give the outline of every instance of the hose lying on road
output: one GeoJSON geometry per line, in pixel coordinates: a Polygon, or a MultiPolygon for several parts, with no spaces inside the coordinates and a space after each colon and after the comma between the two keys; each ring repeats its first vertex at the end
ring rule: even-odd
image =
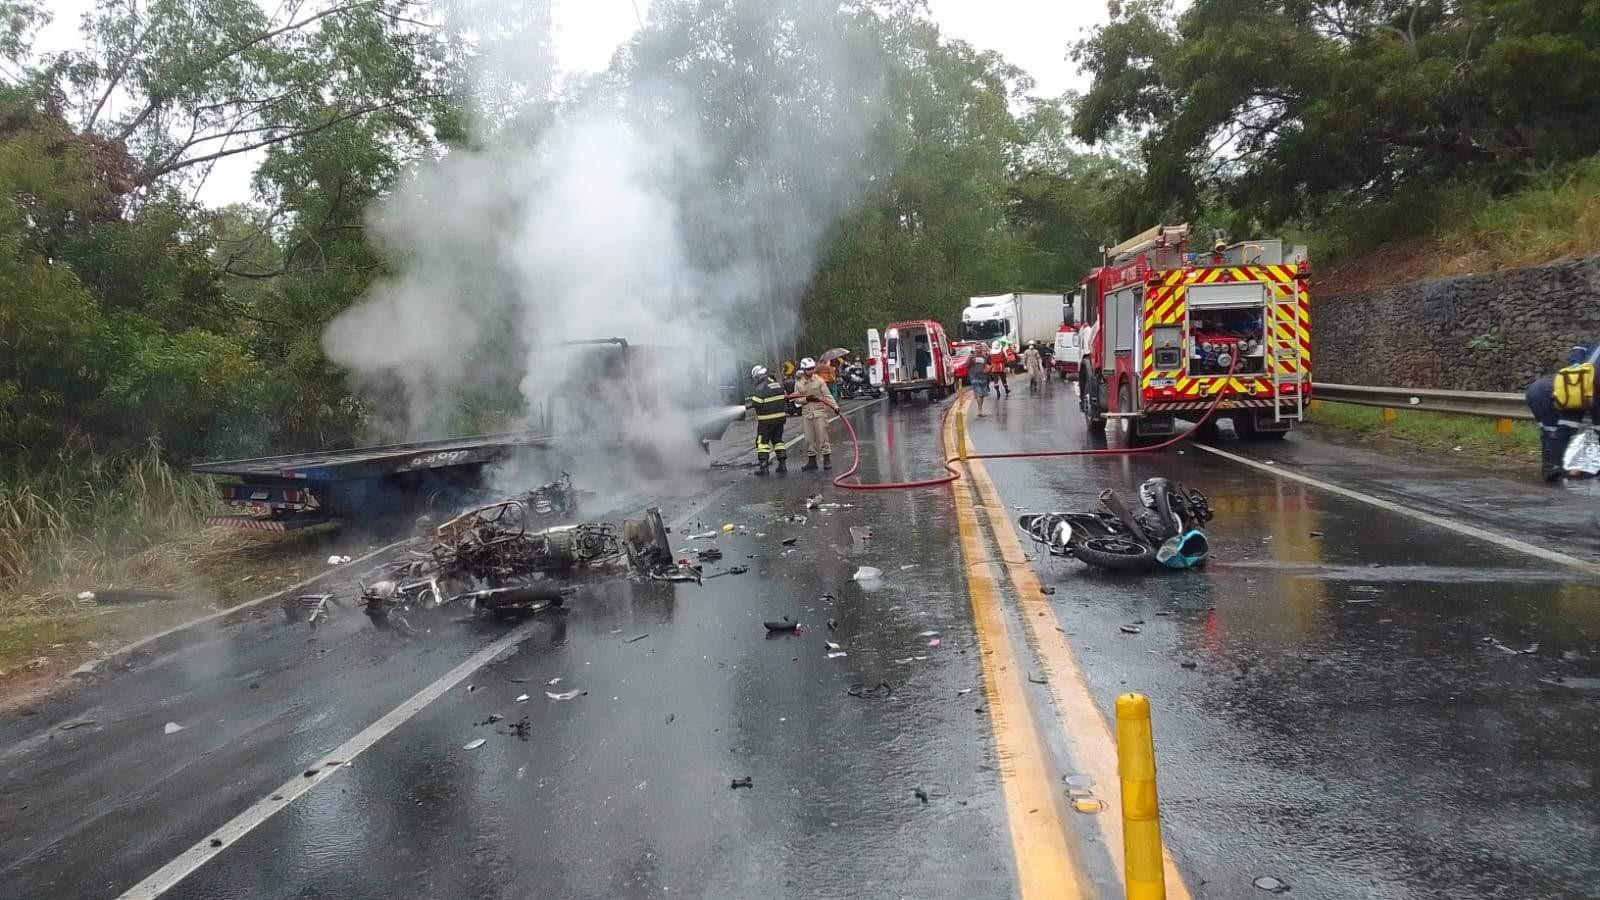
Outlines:
{"type": "MultiPolygon", "coordinates": [[[[947,474],[932,478],[910,481],[875,483],[847,483],[848,479],[858,471],[861,461],[860,441],[850,421],[837,406],[830,403],[849,433],[853,448],[853,460],[850,467],[833,478],[832,483],[837,487],[848,490],[904,490],[936,486],[953,483],[960,478],[960,472],[952,465],[962,459],[958,456],[949,456],[945,441],[946,422],[961,400],[958,395],[958,400],[945,409],[940,421],[940,453],[944,458],[942,464],[947,474]]],[[[1122,456],[1162,450],[1189,439],[1214,415],[1225,398],[1220,389],[1211,404],[1190,430],[1179,433],[1161,443],[1137,447],[1025,451],[967,454],[966,459],[988,459],[1064,457],[1122,456]]],[[[1236,357],[1227,374],[1231,378],[1239,362],[1236,357]]]]}

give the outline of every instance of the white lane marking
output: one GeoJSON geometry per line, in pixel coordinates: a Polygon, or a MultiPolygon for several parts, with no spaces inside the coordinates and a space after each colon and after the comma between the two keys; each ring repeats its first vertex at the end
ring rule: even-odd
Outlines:
{"type": "Polygon", "coordinates": [[[1517,552],[1593,575],[1600,575],[1600,564],[1568,555],[1486,530],[1461,523],[1324,481],[1295,471],[1282,465],[1270,465],[1191,440],[1191,446],[1222,458],[1382,509],[1409,517],[1459,534],[1474,538],[1517,552]]]}
{"type": "Polygon", "coordinates": [[[477,653],[416,694],[306,769],[315,773],[309,777],[299,772],[266,798],[254,804],[120,896],[126,900],[151,900],[160,896],[298,798],[343,769],[365,750],[406,722],[431,703],[499,655],[513,648],[533,633],[536,622],[528,622],[477,653]]]}
{"type": "Polygon", "coordinates": [[[340,571],[359,564],[409,542],[412,538],[404,538],[355,558],[337,568],[319,573],[280,590],[173,626],[114,649],[103,655],[87,661],[71,672],[70,677],[95,674],[105,663],[176,633],[253,607],[269,600],[278,599],[305,588],[322,579],[337,575],[340,571]]]}
{"type": "MultiPolygon", "coordinates": [[[[401,726],[434,701],[501,654],[513,648],[529,636],[537,622],[528,622],[472,656],[306,769],[316,773],[308,778],[303,772],[214,831],[201,842],[196,844],[122,894],[123,900],[151,900],[160,896],[292,802],[345,767],[362,752],[401,726]]],[[[688,521],[730,490],[733,485],[728,484],[712,492],[672,521],[671,528],[679,532],[688,521]]]]}
{"type": "MultiPolygon", "coordinates": [[[[880,397],[850,408],[846,410],[841,414],[836,414],[828,419],[827,424],[831,424],[846,414],[852,414],[884,401],[885,397],[880,397]]],[[[785,439],[786,449],[791,449],[809,441],[803,430],[793,439],[785,439]]],[[[753,449],[746,452],[753,453],[753,449]]]]}

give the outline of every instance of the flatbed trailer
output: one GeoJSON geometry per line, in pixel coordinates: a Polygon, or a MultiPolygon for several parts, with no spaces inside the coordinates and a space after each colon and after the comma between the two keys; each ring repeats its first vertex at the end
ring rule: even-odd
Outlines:
{"type": "Polygon", "coordinates": [[[548,446],[552,438],[544,433],[525,431],[205,463],[190,466],[195,473],[238,478],[238,482],[219,485],[224,502],[239,513],[208,518],[208,524],[284,532],[352,515],[359,511],[388,509],[440,489],[470,487],[487,464],[505,460],[518,453],[548,446]]]}

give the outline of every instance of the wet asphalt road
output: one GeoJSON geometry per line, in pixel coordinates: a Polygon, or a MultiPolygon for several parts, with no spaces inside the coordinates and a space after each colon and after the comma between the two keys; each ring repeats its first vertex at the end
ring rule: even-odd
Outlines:
{"type": "MultiPolygon", "coordinates": [[[[681,549],[714,545],[751,572],[682,586],[594,583],[560,611],[522,626],[519,642],[176,884],[165,897],[748,896],[1007,897],[1019,889],[1010,826],[984,688],[951,491],[840,493],[815,474],[760,480],[733,468],[614,498],[616,510],[659,501],[681,549]],[[806,624],[800,637],[768,638],[760,622],[789,616],[806,624]],[[864,563],[885,570],[884,585],[866,591],[850,577],[864,563]],[[743,528],[714,541],[686,539],[727,522],[743,528]],[[805,510],[812,492],[843,508],[805,510]],[[509,732],[526,716],[527,740],[509,732]]],[[[1109,578],[1067,561],[1035,561],[1100,716],[1124,690],[1144,691],[1154,703],[1166,840],[1193,897],[1262,897],[1250,880],[1272,874],[1302,897],[1600,897],[1600,589],[1593,578],[1190,449],[1126,458],[986,462],[1008,513],[1090,506],[1097,491],[1164,474],[1212,495],[1214,563],[1203,572],[1109,578]]],[[[115,897],[508,631],[506,625],[440,619],[424,637],[402,640],[349,613],[312,635],[269,609],[165,642],[75,693],[0,723],[0,882],[7,897],[115,897]]],[[[1295,438],[1284,444],[1218,446],[1593,560],[1593,486],[1561,490],[1295,438]]],[[[868,482],[935,474],[939,409],[917,404],[859,412],[868,482]]],[[[984,451],[1086,446],[1071,394],[1058,385],[1046,399],[1015,393],[970,431],[984,451]]],[[[1089,818],[1066,813],[1065,826],[1089,842],[1077,862],[1113,897],[1114,876],[1089,818]]],[[[1043,686],[1028,703],[1040,720],[1056,715],[1043,686]]],[[[1056,775],[1076,767],[1056,753],[1056,775]]]]}

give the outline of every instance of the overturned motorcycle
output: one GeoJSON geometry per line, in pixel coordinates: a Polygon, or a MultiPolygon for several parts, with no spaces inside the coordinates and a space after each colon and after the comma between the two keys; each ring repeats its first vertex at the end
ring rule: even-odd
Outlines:
{"type": "Polygon", "coordinates": [[[1200,526],[1214,518],[1206,495],[1162,478],[1151,478],[1139,485],[1140,509],[1135,514],[1113,490],[1104,490],[1099,497],[1102,510],[1093,512],[1059,512],[1019,517],[1019,524],[1034,542],[1045,546],[1051,556],[1072,557],[1092,566],[1114,570],[1149,570],[1159,565],[1181,570],[1204,564],[1210,548],[1200,526]]]}

